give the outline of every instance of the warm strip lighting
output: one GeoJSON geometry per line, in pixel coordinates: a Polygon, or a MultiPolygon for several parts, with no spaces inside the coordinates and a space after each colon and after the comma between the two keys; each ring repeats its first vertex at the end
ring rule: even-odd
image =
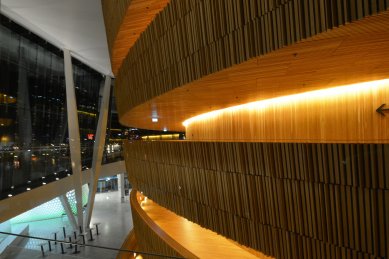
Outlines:
{"type": "Polygon", "coordinates": [[[78,110],[76,111],[80,114],[81,114],[92,117],[96,117],[98,115],[96,113],[92,113],[84,111],[78,110]]]}
{"type": "Polygon", "coordinates": [[[312,91],[296,94],[268,99],[263,100],[230,107],[223,109],[213,111],[195,116],[184,121],[183,124],[186,128],[192,123],[198,121],[214,118],[226,112],[234,112],[244,110],[256,110],[263,109],[275,104],[280,105],[284,105],[290,102],[295,102],[301,100],[318,99],[318,98],[322,99],[332,97],[343,95],[354,94],[359,91],[363,91],[370,90],[374,87],[381,87],[389,85],[389,79],[385,79],[383,80],[379,80],[362,83],[347,85],[324,89],[312,91]]]}
{"type": "Polygon", "coordinates": [[[172,139],[179,139],[179,134],[165,134],[163,135],[158,135],[144,136],[140,137],[144,140],[159,140],[163,139],[161,140],[172,139]]]}

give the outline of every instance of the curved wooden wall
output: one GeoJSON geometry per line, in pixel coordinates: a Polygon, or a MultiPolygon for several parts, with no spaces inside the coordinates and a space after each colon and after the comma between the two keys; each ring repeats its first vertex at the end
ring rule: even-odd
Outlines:
{"type": "MultiPolygon", "coordinates": [[[[132,0],[123,0],[117,1],[105,0],[101,0],[102,7],[104,19],[106,30],[107,39],[110,55],[114,47],[114,43],[117,35],[123,22],[123,20],[127,12],[129,6],[132,0]]],[[[111,57],[112,60],[112,54],[111,57]]]]}
{"type": "MultiPolygon", "coordinates": [[[[132,210],[132,214],[134,226],[134,231],[137,241],[137,247],[139,251],[153,253],[163,255],[179,257],[190,258],[198,258],[184,248],[178,243],[167,235],[163,230],[152,221],[141,207],[137,200],[138,194],[136,189],[132,189],[130,196],[130,201],[132,210]]],[[[162,258],[157,256],[148,256],[142,255],[143,258],[162,258]]]]}
{"type": "Polygon", "coordinates": [[[138,192],[137,195],[137,201],[139,209],[143,210],[145,215],[140,217],[150,228],[146,231],[138,231],[139,234],[142,235],[143,245],[149,251],[159,251],[160,244],[156,248],[154,244],[150,245],[154,238],[148,236],[151,234],[149,230],[154,231],[156,235],[160,236],[162,242],[178,251],[184,258],[226,258],[265,259],[274,259],[252,249],[245,247],[210,230],[203,228],[197,224],[190,221],[161,206],[138,192]],[[151,248],[146,246],[154,247],[154,249],[151,248]]]}
{"type": "MultiPolygon", "coordinates": [[[[133,229],[132,229],[126,238],[122,245],[120,249],[133,250],[137,251],[137,243],[135,233],[133,229]]],[[[133,253],[123,252],[118,252],[116,259],[135,259],[135,257],[133,253]]]]}
{"type": "MultiPolygon", "coordinates": [[[[389,59],[387,44],[389,17],[389,0],[172,0],[154,19],[137,39],[124,40],[122,51],[113,46],[110,52],[126,56],[117,75],[115,88],[120,121],[130,126],[152,128],[151,115],[164,111],[166,124],[155,123],[158,130],[168,125],[170,130],[180,130],[179,119],[185,118],[185,112],[212,110],[236,104],[331,86],[387,78],[389,59]],[[353,22],[379,12],[383,13],[353,22]],[[125,44],[136,41],[131,48],[125,44]]],[[[389,258],[389,214],[389,144],[353,144],[218,142],[174,142],[138,142],[125,144],[126,165],[132,185],[163,206],[205,227],[243,244],[277,258],[389,258]]],[[[224,131],[221,140],[246,141],[388,142],[387,122],[374,110],[389,97],[385,88],[382,92],[355,96],[355,108],[350,100],[339,99],[337,104],[347,105],[346,109],[340,106],[333,110],[346,112],[336,117],[340,125],[331,132],[330,111],[325,109],[324,120],[299,117],[300,111],[315,117],[322,107],[310,101],[295,103],[291,115],[287,107],[270,107],[269,113],[280,112],[285,119],[267,117],[275,126],[264,129],[256,114],[239,114],[239,120],[225,115],[212,121],[214,129],[207,129],[203,123],[192,124],[188,129],[189,137],[218,139],[218,130],[224,131]],[[247,135],[242,131],[253,126],[252,132],[247,135]],[[345,128],[347,132],[336,132],[340,128],[345,128]],[[312,135],[306,136],[300,127],[312,135]],[[278,127],[288,132],[277,132],[278,127]],[[311,112],[310,107],[320,109],[311,112]]],[[[135,229],[147,236],[155,235],[138,213],[134,218],[135,229]]],[[[334,104],[328,100],[320,104],[328,107],[334,104]]],[[[155,236],[155,244],[161,241],[155,236]]]]}
{"type": "Polygon", "coordinates": [[[207,142],[126,142],[125,153],[129,178],[132,185],[159,204],[192,221],[245,245],[277,258],[324,258],[389,258],[389,247],[387,242],[389,234],[389,144],[326,144],[207,142]]]}
{"type": "Polygon", "coordinates": [[[117,0],[113,1],[109,0],[102,0],[104,18],[106,26],[108,43],[110,52],[112,68],[113,73],[116,74],[128,52],[142,33],[156,16],[169,2],[169,0],[117,0]]]}
{"type": "Polygon", "coordinates": [[[191,140],[230,141],[294,142],[349,143],[389,143],[389,118],[375,111],[383,104],[389,103],[389,79],[360,84],[340,87],[278,98],[227,109],[213,112],[189,119],[190,123],[186,126],[186,139],[191,140]]]}
{"type": "Polygon", "coordinates": [[[387,9],[389,5],[389,1],[335,0],[279,0],[259,1],[203,0],[172,0],[168,6],[160,12],[131,49],[123,63],[118,74],[115,88],[118,96],[117,103],[120,116],[131,109],[155,97],[181,86],[216,72],[236,65],[255,57],[264,55],[268,53],[330,29],[387,9]]]}
{"type": "Polygon", "coordinates": [[[389,38],[389,10],[378,15],[368,17],[339,28],[335,28],[298,43],[288,46],[266,55],[258,57],[205,77],[175,89],[135,107],[119,117],[123,123],[129,126],[159,130],[166,128],[170,130],[185,131],[182,122],[188,118],[214,110],[250,102],[309,91],[388,78],[389,72],[389,49],[387,45],[389,38]],[[152,115],[159,117],[159,121],[154,124],[151,120],[152,115]]]}

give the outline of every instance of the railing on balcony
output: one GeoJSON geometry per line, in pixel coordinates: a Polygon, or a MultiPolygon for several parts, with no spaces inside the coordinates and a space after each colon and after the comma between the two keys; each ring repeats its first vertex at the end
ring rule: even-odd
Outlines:
{"type": "MultiPolygon", "coordinates": [[[[21,234],[18,234],[0,231],[0,235],[17,237],[24,239],[33,239],[39,241],[37,244],[36,250],[40,251],[42,258],[46,257],[46,256],[55,254],[60,255],[74,255],[82,252],[82,250],[86,248],[99,250],[112,251],[123,254],[127,254],[131,258],[139,258],[138,255],[145,256],[150,256],[158,258],[184,258],[180,257],[155,253],[146,252],[135,250],[116,248],[105,246],[95,245],[91,243],[96,239],[92,238],[98,234],[90,229],[86,232],[80,231],[82,232],[75,231],[74,234],[70,233],[68,240],[57,239],[57,234],[54,239],[50,238],[39,237],[21,234]],[[74,240],[73,235],[77,237],[74,240]]],[[[23,248],[18,247],[20,251],[17,253],[23,253],[23,248]]]]}

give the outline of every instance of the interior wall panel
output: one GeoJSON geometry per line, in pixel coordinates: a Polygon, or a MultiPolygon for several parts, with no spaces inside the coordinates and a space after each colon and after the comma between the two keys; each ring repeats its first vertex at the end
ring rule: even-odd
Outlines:
{"type": "Polygon", "coordinates": [[[118,109],[121,116],[129,110],[155,97],[205,76],[241,63],[255,57],[264,55],[275,50],[361,18],[387,10],[388,6],[386,2],[378,4],[374,1],[368,1],[361,5],[359,0],[342,1],[291,0],[251,1],[200,0],[190,0],[186,1],[172,0],[155,18],[130,49],[117,74],[116,89],[118,100],[118,109]]]}
{"type": "Polygon", "coordinates": [[[123,0],[117,1],[105,0],[101,0],[102,7],[105,25],[107,37],[108,46],[111,54],[111,50],[113,49],[115,40],[118,33],[122,24],[124,18],[127,12],[127,10],[132,0],[123,0]]]}
{"type": "Polygon", "coordinates": [[[190,220],[245,245],[277,258],[387,258],[389,254],[387,243],[389,218],[389,145],[383,144],[256,143],[252,142],[193,142],[189,141],[143,142],[125,143],[126,164],[130,182],[136,188],[161,205],[190,220]]]}
{"type": "Polygon", "coordinates": [[[142,258],[153,259],[155,258],[158,259],[162,257],[185,258],[198,258],[192,254],[184,249],[176,242],[169,242],[166,240],[171,240],[164,231],[151,220],[138,203],[137,199],[136,192],[132,191],[130,195],[130,199],[132,211],[132,216],[134,224],[134,232],[136,237],[137,249],[142,252],[151,253],[149,254],[141,254],[142,258]]]}
{"type": "Polygon", "coordinates": [[[338,87],[330,89],[303,93],[299,95],[293,95],[263,101],[251,104],[219,110],[187,120],[186,135],[187,140],[232,141],[295,142],[313,142],[332,143],[336,142],[361,143],[389,143],[389,121],[384,112],[380,113],[376,110],[389,100],[389,80],[381,80],[368,83],[338,87]]]}
{"type": "Polygon", "coordinates": [[[109,0],[102,0],[102,3],[104,16],[111,59],[112,71],[116,75],[120,67],[128,52],[138,39],[142,33],[152,21],[159,12],[169,3],[169,0],[117,0],[113,1],[109,0]]]}

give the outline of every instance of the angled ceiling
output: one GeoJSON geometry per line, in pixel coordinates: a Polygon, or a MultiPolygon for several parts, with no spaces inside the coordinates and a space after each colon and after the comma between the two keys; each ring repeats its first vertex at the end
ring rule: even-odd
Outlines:
{"type": "Polygon", "coordinates": [[[61,48],[66,48],[70,50],[73,56],[77,58],[99,72],[105,74],[112,75],[102,10],[100,0],[20,0],[0,0],[0,9],[2,13],[29,30],[40,36],[49,42],[61,48]]]}

